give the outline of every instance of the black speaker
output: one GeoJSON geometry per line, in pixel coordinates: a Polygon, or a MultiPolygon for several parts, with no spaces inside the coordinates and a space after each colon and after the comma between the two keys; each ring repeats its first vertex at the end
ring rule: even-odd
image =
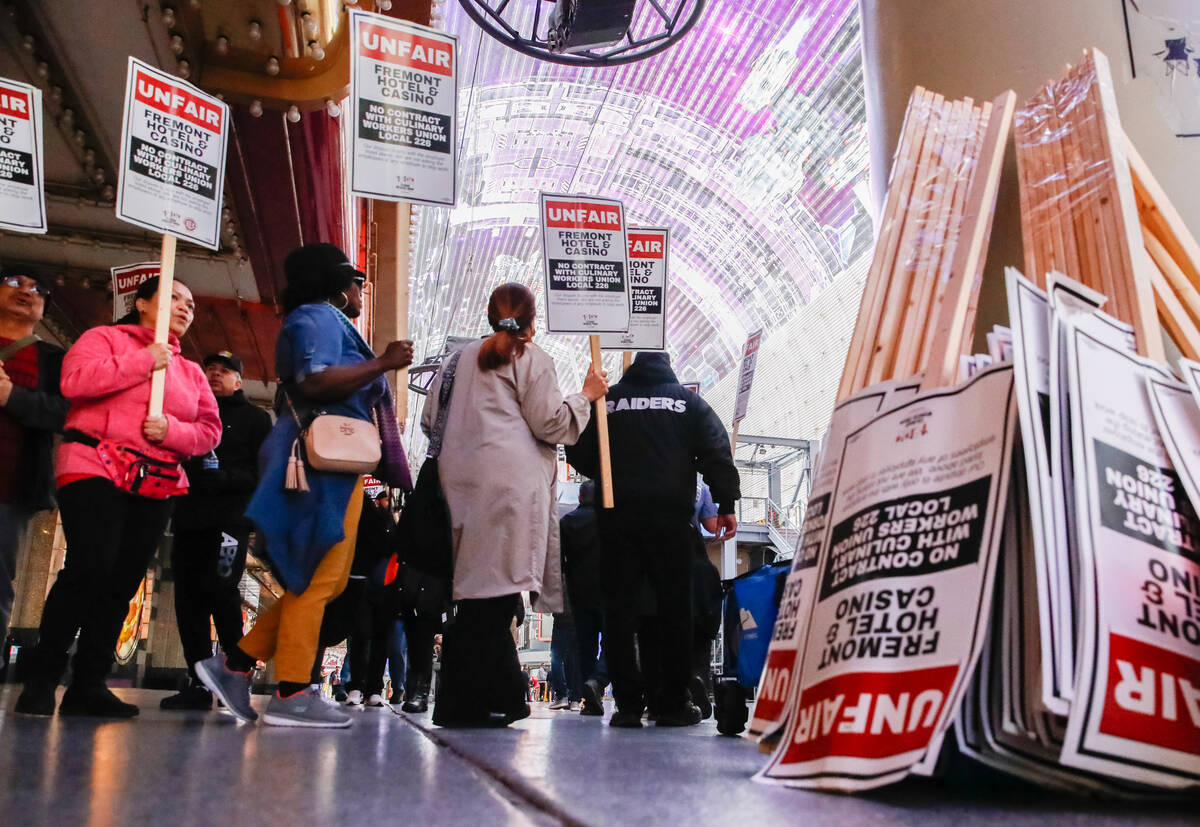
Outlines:
{"type": "Polygon", "coordinates": [[[575,53],[617,44],[626,36],[638,0],[557,0],[549,18],[549,27],[547,39],[551,52],[562,53],[575,53]]]}

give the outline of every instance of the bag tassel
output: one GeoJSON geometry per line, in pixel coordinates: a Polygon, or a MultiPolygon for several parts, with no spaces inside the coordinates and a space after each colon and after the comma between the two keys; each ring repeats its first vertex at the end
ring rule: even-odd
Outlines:
{"type": "Polygon", "coordinates": [[[302,492],[306,492],[310,490],[308,485],[303,461],[300,456],[300,440],[296,439],[293,444],[285,476],[285,490],[302,492]]]}

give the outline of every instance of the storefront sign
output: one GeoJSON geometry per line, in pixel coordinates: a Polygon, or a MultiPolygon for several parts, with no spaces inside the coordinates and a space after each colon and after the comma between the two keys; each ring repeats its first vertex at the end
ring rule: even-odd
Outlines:
{"type": "Polygon", "coordinates": [[[631,312],[628,332],[623,334],[605,334],[601,336],[602,349],[637,351],[664,350],[668,291],[669,231],[665,229],[639,228],[629,227],[628,232],[628,245],[629,285],[631,301],[631,312]]]}
{"type": "Polygon", "coordinates": [[[0,78],[0,229],[31,233],[45,233],[47,229],[44,189],[42,148],[43,144],[41,91],[35,87],[9,80],[0,78]]]}
{"type": "Polygon", "coordinates": [[[542,193],[540,199],[540,210],[546,271],[546,305],[548,330],[552,333],[574,334],[627,333],[630,327],[630,305],[626,230],[622,202],[606,199],[542,193]]]}
{"type": "Polygon", "coordinates": [[[120,178],[115,212],[120,219],[160,233],[168,233],[214,250],[219,248],[229,114],[227,104],[192,85],[130,57],[129,62],[122,133],[120,178]]]}
{"type": "Polygon", "coordinates": [[[351,192],[356,196],[386,200],[451,205],[456,202],[457,38],[427,27],[351,8],[350,20],[353,48],[351,59],[351,192]]]}

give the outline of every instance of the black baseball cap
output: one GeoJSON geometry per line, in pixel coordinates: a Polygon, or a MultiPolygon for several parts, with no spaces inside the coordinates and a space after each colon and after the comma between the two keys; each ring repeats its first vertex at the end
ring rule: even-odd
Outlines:
{"type": "Polygon", "coordinates": [[[222,351],[205,356],[202,362],[203,366],[207,368],[210,364],[217,363],[222,363],[240,375],[243,373],[243,363],[241,359],[229,351],[222,351]]]}

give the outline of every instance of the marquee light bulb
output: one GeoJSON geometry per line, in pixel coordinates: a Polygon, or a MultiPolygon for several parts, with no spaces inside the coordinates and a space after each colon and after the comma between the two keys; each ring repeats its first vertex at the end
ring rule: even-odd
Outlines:
{"type": "Polygon", "coordinates": [[[325,49],[316,41],[314,40],[309,42],[310,53],[314,60],[320,61],[324,60],[326,56],[325,49]]]}
{"type": "Polygon", "coordinates": [[[176,18],[174,9],[168,6],[162,9],[162,23],[169,28],[174,27],[176,23],[176,18]]]}
{"type": "Polygon", "coordinates": [[[215,45],[215,51],[221,56],[228,54],[230,47],[230,42],[228,37],[222,35],[217,38],[215,45]]]}
{"type": "Polygon", "coordinates": [[[297,105],[293,104],[288,108],[286,116],[289,122],[296,123],[300,121],[302,116],[300,111],[297,105]]]}
{"type": "Polygon", "coordinates": [[[261,38],[262,32],[261,23],[257,20],[251,20],[248,27],[248,35],[252,41],[257,41],[261,38]]]}
{"type": "Polygon", "coordinates": [[[272,56],[267,59],[265,69],[266,73],[271,76],[277,76],[280,71],[280,63],[277,57],[272,56]]]}
{"type": "Polygon", "coordinates": [[[182,36],[176,34],[171,36],[169,43],[169,47],[172,52],[177,55],[181,54],[184,49],[184,42],[182,36]]]}
{"type": "Polygon", "coordinates": [[[257,118],[262,116],[263,112],[263,105],[260,99],[253,99],[247,108],[251,116],[257,118]]]}
{"type": "Polygon", "coordinates": [[[177,73],[181,77],[187,79],[190,75],[190,65],[189,60],[183,59],[178,61],[177,73]]]}
{"type": "Polygon", "coordinates": [[[327,99],[325,103],[328,115],[333,118],[338,118],[342,112],[340,105],[331,99],[327,99]]]}

